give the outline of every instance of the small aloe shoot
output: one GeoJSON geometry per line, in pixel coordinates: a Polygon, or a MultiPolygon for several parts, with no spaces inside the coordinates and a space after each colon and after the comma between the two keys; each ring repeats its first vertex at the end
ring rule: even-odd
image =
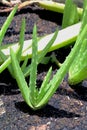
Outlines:
{"type": "MultiPolygon", "coordinates": [[[[36,107],[38,104],[41,99],[42,101],[43,95],[44,97],[44,92],[48,91],[47,90],[47,83],[49,82],[51,74],[52,68],[48,71],[47,75],[40,89],[40,92],[39,89],[36,85],[37,71],[37,66],[42,60],[48,51],[51,45],[52,45],[56,38],[58,33],[58,31],[56,31],[53,37],[47,45],[39,55],[38,52],[38,47],[37,30],[35,25],[33,31],[32,47],[32,61],[30,65],[28,65],[27,70],[27,72],[29,68],[30,76],[30,80],[29,85],[25,85],[27,84],[25,80],[25,76],[23,72],[21,71],[25,70],[27,61],[27,58],[24,62],[22,66],[23,67],[20,67],[17,55],[19,53],[15,54],[13,50],[11,48],[11,57],[14,74],[14,76],[17,82],[22,94],[24,99],[29,106],[33,109],[36,110],[34,109],[38,109],[42,106],[36,107]],[[20,82],[23,81],[23,84],[20,82]],[[27,94],[26,92],[24,91],[27,91],[27,94]],[[26,95],[24,94],[26,93],[26,95]]],[[[29,76],[29,73],[28,74],[29,76]]]]}
{"type": "Polygon", "coordinates": [[[42,84],[41,89],[40,87],[40,92],[39,89],[36,85],[37,71],[38,59],[38,55],[39,57],[37,49],[38,47],[37,43],[36,26],[34,26],[33,33],[32,48],[32,59],[30,73],[30,80],[29,85],[26,83],[25,78],[22,71],[21,70],[20,66],[19,65],[18,58],[17,60],[16,55],[12,49],[11,50],[11,57],[13,69],[15,77],[16,80],[20,89],[24,99],[29,106],[33,109],[35,110],[40,108],[42,106],[37,107],[38,104],[41,99],[42,101],[43,95],[44,97],[43,93],[44,94],[43,92],[47,90],[44,89],[47,89],[47,83],[48,83],[50,78],[51,72],[52,69],[49,70],[47,75],[46,78],[42,84]],[[41,98],[38,98],[39,97],[41,98]]]}
{"type": "MultiPolygon", "coordinates": [[[[67,72],[69,71],[69,67],[70,67],[73,61],[75,56],[76,56],[78,50],[80,50],[81,46],[81,40],[85,39],[86,37],[87,29],[87,25],[85,25],[80,33],[72,50],[69,55],[64,62],[60,68],[56,73],[50,81],[50,79],[52,68],[50,68],[40,88],[39,89],[37,85],[36,87],[37,70],[37,68],[39,56],[37,52],[38,51],[37,36],[36,26],[35,25],[33,31],[32,48],[32,60],[29,70],[30,68],[30,81],[28,84],[25,80],[25,77],[20,67],[19,63],[17,59],[17,57],[13,50],[11,48],[10,54],[11,52],[11,61],[14,73],[15,78],[21,91],[23,97],[26,103],[34,110],[40,109],[42,107],[47,104],[49,100],[52,96],[56,90],[59,86],[67,72]]],[[[84,43],[85,45],[85,42],[84,43]]]]}

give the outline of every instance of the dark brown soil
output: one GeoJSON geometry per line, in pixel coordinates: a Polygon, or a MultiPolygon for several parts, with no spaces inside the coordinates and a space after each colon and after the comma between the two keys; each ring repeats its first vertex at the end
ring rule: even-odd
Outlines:
{"type": "MultiPolygon", "coordinates": [[[[1,74],[0,75],[0,126],[0,130],[87,130],[87,81],[83,81],[82,83],[78,85],[73,87],[69,85],[67,79],[67,75],[59,87],[59,88],[50,100],[48,104],[42,109],[37,111],[32,111],[26,104],[23,99],[16,83],[12,78],[7,70],[6,70],[1,74]]],[[[16,14],[13,21],[6,34],[3,44],[12,43],[17,42],[19,38],[20,27],[22,18],[25,17],[26,21],[26,26],[25,39],[28,39],[32,37],[32,29],[35,22],[38,28],[38,35],[40,36],[46,34],[48,34],[54,32],[57,27],[60,27],[62,19],[62,15],[57,13],[55,13],[41,9],[36,6],[31,6],[22,10],[16,14]]],[[[43,80],[43,79],[50,65],[51,64],[53,67],[53,74],[55,73],[57,69],[58,69],[56,65],[50,63],[48,65],[39,65],[37,83],[38,87],[43,80]]],[[[55,52],[57,56],[60,60],[62,62],[68,53],[70,49],[69,47],[67,48],[60,49],[56,51],[55,52]]],[[[6,19],[8,15],[8,13],[2,13],[4,14],[0,14],[0,28],[6,19]]]]}

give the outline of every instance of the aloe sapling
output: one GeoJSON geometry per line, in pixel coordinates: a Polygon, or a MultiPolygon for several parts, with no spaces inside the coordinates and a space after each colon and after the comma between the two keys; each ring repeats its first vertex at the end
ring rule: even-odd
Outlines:
{"type": "Polygon", "coordinates": [[[11,50],[11,55],[12,65],[14,72],[15,78],[17,82],[22,94],[25,101],[33,110],[36,110],[41,108],[48,103],[48,102],[56,90],[59,86],[67,72],[68,72],[69,68],[71,65],[77,52],[77,50],[79,50],[81,46],[81,39],[84,39],[86,36],[87,29],[87,25],[85,25],[85,26],[79,35],[74,46],[74,47],[67,58],[66,59],[60,68],[56,73],[50,81],[50,77],[52,69],[50,68],[45,79],[40,88],[39,90],[37,86],[36,85],[36,77],[37,69],[38,59],[37,50],[38,52],[37,48],[39,47],[35,46],[39,44],[37,44],[36,31],[36,27],[34,27],[33,35],[32,48],[32,61],[31,66],[30,66],[32,71],[30,71],[30,83],[27,83],[30,85],[26,85],[28,84],[26,83],[24,75],[21,69],[17,59],[16,56],[16,55],[12,49],[11,50]],[[33,68],[34,66],[34,70],[33,68]],[[34,75],[34,79],[33,77],[34,75]]]}
{"type": "Polygon", "coordinates": [[[29,106],[33,109],[35,110],[41,108],[42,104],[41,106],[38,106],[39,103],[42,99],[44,95],[47,90],[47,85],[50,79],[50,77],[52,69],[49,69],[48,73],[40,89],[40,91],[39,91],[37,86],[36,86],[37,70],[37,66],[42,60],[48,51],[50,47],[54,42],[57,36],[58,32],[59,31],[56,31],[53,37],[50,41],[42,51],[39,55],[38,52],[38,47],[37,40],[38,42],[37,35],[36,27],[35,25],[33,31],[32,48],[32,60],[31,64],[29,64],[26,68],[27,58],[24,62],[21,68],[20,66],[18,56],[17,54],[19,53],[14,53],[14,52],[11,47],[11,60],[12,68],[14,72],[14,77],[16,80],[20,89],[24,99],[29,106]],[[28,75],[28,77],[30,73],[30,81],[28,84],[25,80],[25,73],[22,71],[25,71],[28,75]],[[27,90],[27,94],[26,92],[27,90]]]}

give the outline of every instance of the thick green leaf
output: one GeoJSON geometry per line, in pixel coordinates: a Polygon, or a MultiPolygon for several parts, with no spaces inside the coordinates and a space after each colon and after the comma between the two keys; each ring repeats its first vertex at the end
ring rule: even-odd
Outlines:
{"type": "Polygon", "coordinates": [[[20,46],[18,52],[17,53],[17,57],[20,64],[21,58],[23,47],[24,42],[25,30],[25,19],[22,19],[22,21],[20,33],[19,46],[20,46]]]}
{"type": "Polygon", "coordinates": [[[85,10],[87,7],[87,0],[83,0],[83,13],[81,14],[84,14],[85,10]]]}
{"type": "MultiPolygon", "coordinates": [[[[21,65],[21,69],[24,74],[24,72],[25,70],[29,59],[28,56],[29,55],[27,55],[24,60],[23,64],[21,65]]],[[[28,67],[28,69],[29,69],[29,68],[28,67]]]]}
{"type": "Polygon", "coordinates": [[[70,84],[74,85],[79,83],[83,80],[87,78],[87,39],[85,39],[82,44],[81,47],[80,52],[79,50],[78,54],[73,63],[73,67],[72,64],[69,70],[69,77],[68,81],[69,79],[69,84],[70,84]]]}
{"type": "Polygon", "coordinates": [[[46,79],[44,79],[39,91],[37,100],[37,104],[42,100],[48,89],[49,89],[47,85],[50,80],[51,75],[52,71],[52,70],[51,66],[50,68],[45,78],[46,79]]]}
{"type": "Polygon", "coordinates": [[[11,52],[11,58],[12,62],[13,72],[15,76],[15,78],[17,82],[23,97],[26,103],[32,108],[33,108],[33,107],[30,100],[30,91],[28,86],[25,80],[25,78],[22,72],[17,59],[15,54],[13,50],[11,48],[10,54],[11,52]]]}
{"type": "Polygon", "coordinates": [[[1,73],[4,69],[8,68],[9,71],[12,76],[13,78],[14,76],[14,75],[12,71],[12,68],[10,62],[11,64],[11,60],[9,56],[8,58],[0,49],[0,55],[4,63],[0,66],[0,71],[1,73]]]}
{"type": "Polygon", "coordinates": [[[10,57],[6,59],[0,67],[0,73],[4,71],[9,65],[11,62],[11,58],[10,57]]]}
{"type": "Polygon", "coordinates": [[[70,66],[71,66],[72,62],[73,61],[75,56],[77,52],[77,50],[79,50],[81,46],[81,39],[84,39],[86,37],[87,33],[87,25],[86,25],[83,30],[78,37],[73,49],[72,50],[69,55],[64,62],[61,67],[53,77],[49,84],[48,85],[49,90],[47,92],[44,96],[40,103],[35,107],[40,108],[46,104],[54,93],[59,86],[63,79],[65,75],[68,71],[70,66]]]}
{"type": "Polygon", "coordinates": [[[80,31],[82,31],[82,30],[87,23],[87,0],[86,1],[84,0],[84,7],[82,19],[82,22],[80,31]]]}
{"type": "Polygon", "coordinates": [[[74,4],[72,0],[66,0],[65,5],[63,17],[62,24],[62,28],[64,28],[78,22],[79,20],[79,16],[76,5],[74,4]]]}
{"type": "Polygon", "coordinates": [[[85,79],[87,79],[87,66],[79,70],[78,71],[78,72],[73,75],[70,76],[72,77],[69,77],[68,82],[69,80],[69,84],[74,85],[75,85],[81,82],[85,79]]]}
{"type": "MultiPolygon", "coordinates": [[[[80,49],[78,50],[74,60],[69,70],[69,83],[74,85],[78,83],[87,78],[86,74],[87,72],[86,73],[87,63],[87,36],[83,39],[81,39],[81,44],[82,42],[80,49]],[[84,70],[85,68],[85,72],[84,70]]],[[[82,26],[81,24],[80,34],[82,30],[83,32],[83,28],[86,26],[87,22],[87,2],[84,8],[82,20],[82,26]]],[[[86,2],[85,0],[84,3],[86,2]]]]}
{"type": "Polygon", "coordinates": [[[32,46],[32,60],[30,70],[30,81],[29,85],[30,91],[30,99],[33,105],[33,107],[36,103],[36,94],[37,96],[36,91],[37,91],[36,88],[37,90],[36,85],[37,71],[38,55],[37,46],[38,46],[37,43],[37,30],[36,25],[34,25],[33,32],[32,46]]]}
{"type": "Polygon", "coordinates": [[[12,21],[17,10],[17,6],[16,5],[10,14],[7,18],[0,31],[0,47],[2,43],[2,41],[6,32],[12,21]]]}
{"type": "Polygon", "coordinates": [[[54,42],[55,41],[58,34],[58,30],[56,31],[55,32],[53,36],[50,40],[46,46],[41,52],[38,57],[38,63],[40,63],[43,59],[47,53],[54,42]]]}
{"type": "MultiPolygon", "coordinates": [[[[55,41],[58,34],[58,30],[54,33],[53,37],[51,39],[43,50],[39,53],[39,55],[38,55],[38,65],[44,58],[47,53],[49,51],[50,47],[51,47],[55,40],[55,41]]],[[[30,65],[25,69],[24,74],[26,78],[26,76],[28,76],[30,72],[30,70],[31,68],[30,68],[30,65]],[[30,69],[29,68],[30,68],[30,69]]]]}

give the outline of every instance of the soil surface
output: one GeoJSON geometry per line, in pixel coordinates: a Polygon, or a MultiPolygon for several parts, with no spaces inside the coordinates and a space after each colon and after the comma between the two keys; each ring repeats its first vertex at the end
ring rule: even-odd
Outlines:
{"type": "MultiPolygon", "coordinates": [[[[67,79],[68,78],[67,74],[66,76],[61,84],[58,89],[48,103],[43,109],[37,111],[33,111],[27,106],[22,97],[15,80],[13,79],[12,78],[7,70],[6,70],[1,74],[0,75],[0,126],[0,130],[87,130],[87,81],[84,81],[76,86],[69,86],[67,79]]],[[[26,26],[25,39],[30,39],[32,36],[32,29],[35,22],[38,28],[38,35],[41,36],[54,32],[57,27],[61,28],[62,14],[54,13],[50,11],[45,10],[33,5],[34,6],[29,6],[25,8],[16,14],[6,34],[3,44],[13,43],[18,41],[19,37],[20,27],[22,18],[25,17],[26,21],[26,26]]],[[[50,65],[53,67],[53,74],[55,74],[58,68],[55,64],[51,63],[47,64],[49,65],[39,65],[38,70],[37,84],[40,85],[43,80],[50,65]]],[[[55,53],[60,62],[63,62],[65,58],[68,54],[70,50],[70,47],[61,49],[55,51],[55,53]]],[[[0,14],[0,27],[2,26],[8,15],[8,13],[2,13],[4,14],[0,14]]],[[[77,0],[76,2],[81,6],[82,2],[83,1],[77,0]]],[[[62,1],[60,2],[64,2],[64,0],[62,1]]]]}

